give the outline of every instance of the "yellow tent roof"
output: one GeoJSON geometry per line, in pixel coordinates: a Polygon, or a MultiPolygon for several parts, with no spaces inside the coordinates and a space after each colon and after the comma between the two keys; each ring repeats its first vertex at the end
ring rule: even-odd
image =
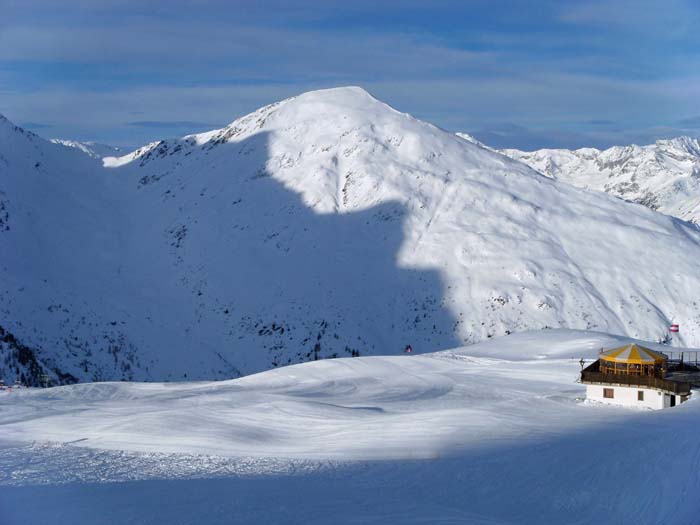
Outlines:
{"type": "Polygon", "coordinates": [[[600,359],[609,362],[635,364],[660,364],[667,360],[667,357],[663,354],[635,344],[629,344],[622,346],[605,351],[600,354],[600,359]]]}

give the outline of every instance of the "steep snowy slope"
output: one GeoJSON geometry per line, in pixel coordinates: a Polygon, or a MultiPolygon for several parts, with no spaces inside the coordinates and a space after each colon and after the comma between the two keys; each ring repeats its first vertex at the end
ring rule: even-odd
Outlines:
{"type": "Polygon", "coordinates": [[[420,353],[532,328],[559,327],[593,329],[651,339],[662,338],[672,317],[683,326],[676,344],[700,344],[696,263],[700,256],[700,232],[694,227],[636,205],[553,181],[520,164],[396,111],[355,87],[312,92],[261,109],[220,130],[150,144],[124,157],[104,159],[105,167],[84,154],[29,136],[4,121],[0,180],[9,231],[0,233],[2,325],[17,343],[5,343],[6,352],[20,353],[16,345],[31,349],[38,362],[82,380],[131,379],[224,378],[318,357],[400,353],[408,342],[420,353]]]}
{"type": "Polygon", "coordinates": [[[658,412],[629,409],[583,402],[585,388],[576,382],[579,356],[594,357],[601,346],[620,344],[620,338],[598,333],[552,330],[503,337],[469,347],[420,356],[381,356],[320,361],[282,368],[231,381],[192,383],[100,383],[0,393],[0,509],[5,505],[5,523],[43,522],[50,519],[75,523],[230,523],[232,516],[245,523],[644,523],[697,524],[700,445],[697,438],[700,404],[695,396],[679,407],[658,412]]]}
{"type": "Polygon", "coordinates": [[[70,353],[73,363],[83,361],[85,374],[91,353],[104,351],[122,335],[104,320],[95,321],[91,303],[95,300],[95,288],[100,286],[100,264],[109,264],[121,223],[118,206],[110,206],[111,199],[118,198],[108,186],[108,178],[101,176],[101,162],[76,149],[52,143],[14,125],[0,115],[0,377],[9,383],[19,377],[34,385],[45,371],[57,382],[70,382],[80,377],[64,371],[63,354],[70,353]],[[85,339],[80,342],[71,326],[80,323],[85,327],[85,339]]]}
{"type": "Polygon", "coordinates": [[[580,187],[606,192],[630,201],[639,203],[661,212],[694,222],[700,222],[700,142],[687,136],[658,142],[647,146],[617,146],[604,150],[585,148],[576,150],[546,149],[530,152],[508,149],[502,151],[505,155],[525,163],[549,177],[565,181],[580,187]]]}

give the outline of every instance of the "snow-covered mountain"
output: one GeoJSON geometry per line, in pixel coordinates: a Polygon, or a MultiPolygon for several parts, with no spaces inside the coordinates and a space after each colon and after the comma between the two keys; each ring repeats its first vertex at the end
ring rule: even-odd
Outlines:
{"type": "Polygon", "coordinates": [[[521,330],[554,327],[593,329],[653,340],[663,337],[671,320],[681,323],[681,335],[673,344],[700,345],[699,282],[695,275],[700,253],[700,232],[695,226],[603,194],[583,191],[541,175],[519,163],[390,108],[358,88],[341,88],[307,93],[260,109],[219,130],[150,144],[125,156],[97,160],[79,151],[49,142],[0,120],[0,322],[6,381],[19,371],[36,378],[42,370],[62,381],[120,379],[157,380],[231,377],[289,363],[336,356],[400,353],[408,343],[418,352],[448,348],[521,330]]]}
{"type": "Polygon", "coordinates": [[[700,141],[689,137],[680,137],[667,140],[659,140],[655,144],[644,146],[617,146],[604,150],[585,148],[576,150],[556,149],[545,149],[529,152],[512,149],[501,150],[505,155],[525,163],[549,177],[568,182],[579,187],[606,192],[626,200],[639,203],[666,214],[672,215],[691,222],[700,223],[700,141]]]}
{"type": "Polygon", "coordinates": [[[72,140],[60,139],[51,139],[51,142],[68,147],[75,148],[92,157],[100,159],[105,157],[121,155],[128,153],[121,148],[91,141],[81,142],[72,140]]]}

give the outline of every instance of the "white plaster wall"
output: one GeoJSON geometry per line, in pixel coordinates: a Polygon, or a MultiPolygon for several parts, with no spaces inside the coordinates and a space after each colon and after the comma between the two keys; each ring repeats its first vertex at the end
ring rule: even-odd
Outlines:
{"type": "MultiPolygon", "coordinates": [[[[671,395],[667,394],[663,396],[664,398],[664,408],[668,408],[671,407],[671,395]]],[[[676,395],[676,406],[679,406],[681,403],[682,396],[678,395],[676,395]]]]}
{"type": "MultiPolygon", "coordinates": [[[[624,406],[629,407],[636,407],[654,409],[661,409],[670,406],[670,397],[656,390],[638,387],[593,385],[586,385],[587,391],[587,398],[599,402],[624,406]],[[604,398],[603,393],[603,388],[612,388],[614,391],[614,399],[604,398]],[[644,401],[638,401],[636,393],[640,390],[644,392],[644,401]]],[[[676,404],[679,404],[681,396],[677,396],[676,404]]]]}

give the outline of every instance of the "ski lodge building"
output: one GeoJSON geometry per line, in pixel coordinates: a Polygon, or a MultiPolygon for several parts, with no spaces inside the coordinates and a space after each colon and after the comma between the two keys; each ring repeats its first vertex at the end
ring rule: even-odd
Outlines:
{"type": "MultiPolygon", "coordinates": [[[[581,383],[586,384],[586,399],[629,407],[636,407],[654,409],[661,409],[675,406],[686,401],[690,395],[691,383],[673,379],[672,369],[679,367],[672,364],[671,369],[667,355],[635,344],[630,344],[600,352],[599,359],[581,371],[581,383]]],[[[682,361],[679,368],[683,368],[682,361]]]]}

